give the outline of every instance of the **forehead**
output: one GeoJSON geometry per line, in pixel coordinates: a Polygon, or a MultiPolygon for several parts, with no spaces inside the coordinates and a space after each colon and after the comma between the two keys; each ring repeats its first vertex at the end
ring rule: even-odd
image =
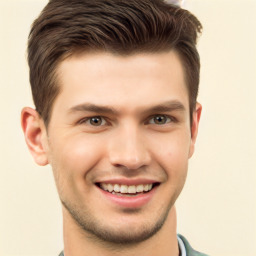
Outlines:
{"type": "Polygon", "coordinates": [[[114,55],[110,53],[95,53],[75,55],[63,61],[57,69],[58,81],[61,91],[56,100],[56,105],[61,104],[65,108],[69,108],[77,104],[82,104],[87,102],[99,105],[134,106],[158,104],[162,101],[178,100],[183,101],[182,104],[188,106],[188,95],[185,83],[184,72],[181,62],[178,56],[173,50],[169,52],[148,54],[137,54],[126,56],[114,55]]]}

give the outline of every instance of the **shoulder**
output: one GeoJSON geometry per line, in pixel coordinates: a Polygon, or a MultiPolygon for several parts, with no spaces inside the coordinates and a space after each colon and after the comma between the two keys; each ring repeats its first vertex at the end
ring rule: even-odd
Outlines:
{"type": "Polygon", "coordinates": [[[183,242],[186,249],[187,256],[209,256],[209,255],[199,252],[193,249],[186,238],[183,236],[179,234],[178,235],[178,236],[183,242]]]}

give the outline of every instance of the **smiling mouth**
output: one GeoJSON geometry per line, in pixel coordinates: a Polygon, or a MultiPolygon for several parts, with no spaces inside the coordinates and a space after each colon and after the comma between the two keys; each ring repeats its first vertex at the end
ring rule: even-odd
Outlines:
{"type": "Polygon", "coordinates": [[[143,194],[150,192],[153,188],[159,185],[159,183],[142,184],[136,185],[125,185],[106,183],[97,183],[96,185],[101,189],[114,195],[121,196],[126,196],[128,197],[135,196],[143,194]]]}

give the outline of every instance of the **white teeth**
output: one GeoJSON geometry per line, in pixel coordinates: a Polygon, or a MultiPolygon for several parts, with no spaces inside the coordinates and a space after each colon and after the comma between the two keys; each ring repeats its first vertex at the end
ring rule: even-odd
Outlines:
{"type": "Polygon", "coordinates": [[[143,192],[143,185],[139,185],[137,186],[136,187],[136,192],[143,192]]]}
{"type": "Polygon", "coordinates": [[[149,190],[148,185],[147,183],[145,186],[144,184],[144,191],[148,191],[149,190]]]}
{"type": "Polygon", "coordinates": [[[136,189],[135,185],[131,185],[133,186],[128,186],[128,193],[136,193],[136,189]]]}
{"type": "Polygon", "coordinates": [[[107,186],[107,190],[110,192],[114,191],[113,190],[113,185],[112,184],[108,184],[107,186]]]}
{"type": "Polygon", "coordinates": [[[125,194],[129,193],[130,194],[140,193],[144,191],[146,192],[151,190],[153,186],[153,184],[149,184],[131,185],[130,186],[126,185],[114,184],[109,183],[109,184],[104,183],[100,183],[100,187],[104,190],[109,192],[113,194],[117,193],[121,193],[125,194]]]}
{"type": "Polygon", "coordinates": [[[128,186],[126,185],[121,185],[121,187],[120,192],[123,193],[127,193],[128,191],[128,186]]]}
{"type": "Polygon", "coordinates": [[[102,183],[100,184],[101,188],[102,188],[107,191],[108,189],[108,185],[106,183],[102,183]]]}
{"type": "Polygon", "coordinates": [[[119,184],[115,184],[114,187],[114,191],[116,192],[120,192],[120,188],[119,184]]]}

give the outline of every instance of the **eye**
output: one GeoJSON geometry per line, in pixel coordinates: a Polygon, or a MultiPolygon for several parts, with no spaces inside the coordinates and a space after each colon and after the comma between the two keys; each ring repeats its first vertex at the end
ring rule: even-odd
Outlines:
{"type": "Polygon", "coordinates": [[[100,117],[91,117],[89,120],[91,125],[95,126],[99,126],[103,124],[101,123],[104,123],[104,120],[100,117]]]}
{"type": "Polygon", "coordinates": [[[157,115],[155,116],[149,120],[149,124],[152,124],[163,125],[167,123],[169,123],[173,120],[171,118],[165,115],[157,115]]]}
{"type": "Polygon", "coordinates": [[[80,121],[81,124],[85,124],[93,126],[101,126],[106,125],[107,122],[106,121],[103,117],[97,116],[93,116],[95,117],[89,117],[91,118],[84,119],[80,121]]]}

